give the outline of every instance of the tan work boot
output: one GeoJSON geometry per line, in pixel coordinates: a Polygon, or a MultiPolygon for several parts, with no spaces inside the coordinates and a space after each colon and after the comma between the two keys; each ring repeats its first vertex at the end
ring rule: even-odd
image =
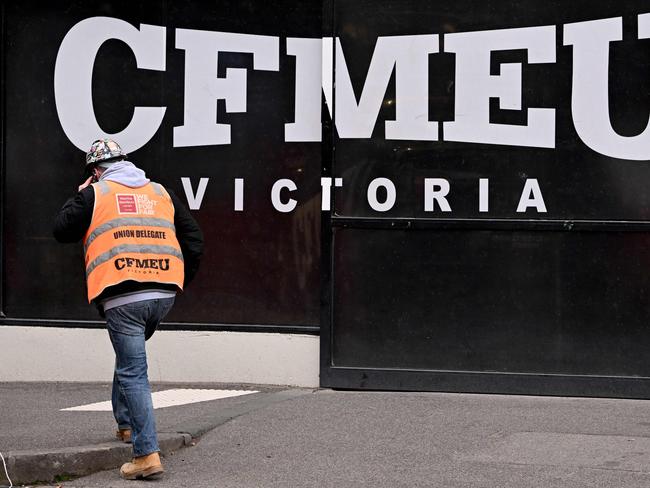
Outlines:
{"type": "Polygon", "coordinates": [[[141,479],[153,477],[162,474],[164,470],[160,460],[159,452],[155,452],[144,456],[133,458],[131,462],[123,464],[120,470],[120,474],[122,478],[129,480],[141,479]]]}
{"type": "Polygon", "coordinates": [[[131,439],[132,433],[131,429],[118,429],[116,432],[116,438],[121,441],[125,443],[132,443],[131,439]]]}

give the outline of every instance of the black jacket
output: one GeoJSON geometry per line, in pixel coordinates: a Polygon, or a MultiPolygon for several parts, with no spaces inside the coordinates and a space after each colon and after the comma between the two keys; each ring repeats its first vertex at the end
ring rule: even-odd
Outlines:
{"type": "MultiPolygon", "coordinates": [[[[93,213],[95,197],[93,187],[89,186],[68,199],[56,216],[54,222],[53,234],[57,241],[64,243],[79,242],[84,236],[90,225],[93,213]]],[[[171,198],[174,208],[174,223],[177,237],[183,254],[185,276],[184,283],[185,287],[193,279],[198,269],[203,250],[203,235],[197,223],[178,197],[173,192],[166,188],[171,198]]],[[[126,293],[153,288],[176,290],[174,285],[154,283],[142,283],[131,280],[109,287],[94,301],[98,304],[104,299],[126,293]]]]}

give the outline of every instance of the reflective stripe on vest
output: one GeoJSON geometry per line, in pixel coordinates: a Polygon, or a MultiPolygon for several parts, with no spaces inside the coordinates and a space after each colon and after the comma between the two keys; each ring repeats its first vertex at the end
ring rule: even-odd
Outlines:
{"type": "Polygon", "coordinates": [[[159,184],[151,183],[139,188],[130,188],[111,181],[102,181],[93,185],[95,192],[95,205],[91,222],[84,239],[84,248],[88,289],[88,300],[91,301],[101,294],[106,288],[128,280],[157,283],[172,284],[182,290],[184,275],[183,255],[175,233],[173,204],[165,189],[159,184]]]}

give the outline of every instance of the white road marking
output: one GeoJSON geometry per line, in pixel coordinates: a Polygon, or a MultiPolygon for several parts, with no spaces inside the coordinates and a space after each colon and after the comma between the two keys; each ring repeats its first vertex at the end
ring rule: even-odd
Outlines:
{"type": "MultiPolygon", "coordinates": [[[[258,391],[250,390],[226,390],[204,389],[171,389],[152,393],[152,397],[154,409],[164,408],[169,407],[220,399],[258,393],[258,391]]],[[[60,411],[112,411],[111,401],[106,401],[61,409],[60,411]]]]}

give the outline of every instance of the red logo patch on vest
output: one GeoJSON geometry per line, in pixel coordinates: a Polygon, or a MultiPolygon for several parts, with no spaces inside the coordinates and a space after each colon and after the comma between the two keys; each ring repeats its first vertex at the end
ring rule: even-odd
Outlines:
{"type": "Polygon", "coordinates": [[[116,196],[118,208],[118,212],[121,214],[137,214],[138,212],[136,200],[135,195],[131,194],[117,194],[116,196]]]}

